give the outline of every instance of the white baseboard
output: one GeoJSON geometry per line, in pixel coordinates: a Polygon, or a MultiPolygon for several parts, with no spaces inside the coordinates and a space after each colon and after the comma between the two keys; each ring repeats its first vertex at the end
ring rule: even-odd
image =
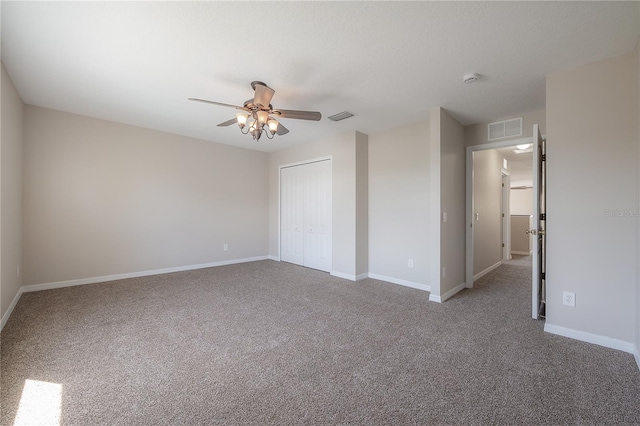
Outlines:
{"type": "Polygon", "coordinates": [[[441,302],[443,302],[454,296],[456,294],[466,288],[466,284],[467,283],[463,282],[440,296],[441,302]]]}
{"type": "Polygon", "coordinates": [[[475,281],[485,275],[502,265],[502,261],[498,261],[498,262],[475,275],[474,274],[473,280],[475,281]]]}
{"type": "Polygon", "coordinates": [[[369,278],[387,282],[404,286],[425,291],[431,292],[431,288],[430,285],[423,284],[395,278],[377,274],[373,273],[369,273],[368,276],[369,278]]]}
{"type": "Polygon", "coordinates": [[[352,281],[356,281],[356,276],[351,274],[348,274],[337,271],[331,271],[330,274],[332,276],[352,281]]]}
{"type": "Polygon", "coordinates": [[[268,254],[267,259],[280,262],[280,258],[277,256],[269,255],[268,254]]]}
{"type": "Polygon", "coordinates": [[[640,371],[640,348],[637,347],[636,346],[634,355],[636,363],[640,371]]]}
{"type": "Polygon", "coordinates": [[[633,343],[595,334],[546,323],[544,329],[545,332],[562,336],[614,349],[623,351],[629,353],[634,354],[636,358],[636,362],[638,362],[638,357],[636,348],[633,343]]]}
{"type": "Polygon", "coordinates": [[[369,278],[369,273],[362,273],[364,274],[360,274],[355,277],[356,279],[356,281],[358,281],[369,278]]]}
{"type": "Polygon", "coordinates": [[[87,278],[56,282],[22,286],[5,313],[2,317],[0,324],[0,332],[8,320],[20,297],[23,293],[67,287],[113,281],[117,280],[169,273],[200,269],[235,264],[264,260],[269,259],[269,256],[259,256],[255,257],[200,264],[137,272],[87,278]]]}
{"type": "Polygon", "coordinates": [[[259,256],[257,257],[247,258],[200,264],[152,270],[120,274],[94,277],[64,281],[23,286],[21,291],[28,292],[46,290],[73,286],[98,283],[138,277],[193,270],[220,266],[258,261],[268,259],[268,256],[259,256]]]}
{"type": "Polygon", "coordinates": [[[19,300],[23,292],[23,287],[20,287],[17,293],[8,308],[4,315],[2,317],[0,321],[0,332],[1,332],[13,311],[19,300]]]}
{"type": "Polygon", "coordinates": [[[522,251],[511,251],[511,254],[522,255],[527,256],[532,255],[533,251],[526,252],[522,251]]]}

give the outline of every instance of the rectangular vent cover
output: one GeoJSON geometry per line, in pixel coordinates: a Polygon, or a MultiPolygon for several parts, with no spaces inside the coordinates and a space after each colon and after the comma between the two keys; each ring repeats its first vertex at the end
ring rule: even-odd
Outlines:
{"type": "Polygon", "coordinates": [[[507,120],[491,123],[488,126],[488,141],[510,137],[522,136],[523,132],[523,121],[522,117],[513,119],[507,120]]]}
{"type": "Polygon", "coordinates": [[[328,117],[329,120],[334,121],[340,121],[354,116],[355,115],[347,111],[345,111],[328,117]]]}

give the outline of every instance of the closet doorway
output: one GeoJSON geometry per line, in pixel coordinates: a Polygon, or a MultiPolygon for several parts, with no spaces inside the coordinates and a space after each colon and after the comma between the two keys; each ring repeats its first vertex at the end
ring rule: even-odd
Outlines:
{"type": "Polygon", "coordinates": [[[280,257],[282,261],[324,271],[330,272],[332,267],[332,163],[331,158],[294,165],[280,167],[280,257]]]}

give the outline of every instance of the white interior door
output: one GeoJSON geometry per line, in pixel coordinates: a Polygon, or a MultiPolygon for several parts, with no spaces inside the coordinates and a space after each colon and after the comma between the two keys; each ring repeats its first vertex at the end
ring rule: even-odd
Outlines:
{"type": "Polygon", "coordinates": [[[332,267],[332,167],[330,159],[281,169],[281,260],[299,265],[330,272],[332,267]]]}
{"type": "Polygon", "coordinates": [[[324,161],[305,165],[305,203],[303,220],[304,224],[304,266],[329,272],[331,268],[331,161],[324,161]]]}
{"type": "Polygon", "coordinates": [[[299,265],[303,265],[304,261],[303,256],[303,207],[304,179],[303,170],[298,167],[281,168],[281,204],[280,208],[281,218],[281,260],[299,265]]]}
{"type": "Polygon", "coordinates": [[[545,306],[544,295],[544,234],[545,234],[543,217],[544,199],[543,147],[543,141],[537,124],[533,126],[533,196],[533,212],[531,228],[529,231],[533,236],[532,271],[532,317],[537,320],[544,311],[545,306]]]}

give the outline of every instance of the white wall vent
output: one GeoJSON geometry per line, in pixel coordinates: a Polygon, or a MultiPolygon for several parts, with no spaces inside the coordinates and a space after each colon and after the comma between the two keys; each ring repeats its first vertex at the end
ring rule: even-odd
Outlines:
{"type": "Polygon", "coordinates": [[[347,111],[344,111],[342,112],[328,117],[329,120],[334,121],[340,121],[354,116],[354,114],[347,111]]]}
{"type": "Polygon", "coordinates": [[[513,119],[507,120],[491,123],[488,126],[488,141],[505,138],[512,137],[522,136],[523,132],[523,121],[522,117],[513,119]]]}

